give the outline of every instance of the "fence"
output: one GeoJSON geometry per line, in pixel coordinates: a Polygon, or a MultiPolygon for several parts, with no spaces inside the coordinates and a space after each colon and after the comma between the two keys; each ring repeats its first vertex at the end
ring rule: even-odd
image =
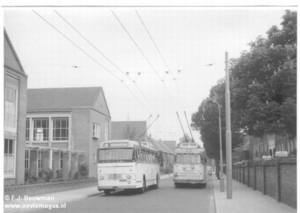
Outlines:
{"type": "Polygon", "coordinates": [[[93,186],[97,187],[97,183],[96,179],[88,179],[84,180],[68,181],[37,184],[33,184],[23,185],[14,186],[4,187],[4,195],[10,195],[21,196],[21,197],[25,195],[31,196],[35,196],[43,194],[51,193],[68,190],[86,187],[93,186]]]}
{"type": "Polygon", "coordinates": [[[297,208],[297,162],[296,157],[290,158],[278,158],[270,160],[259,161],[249,162],[237,163],[232,167],[233,176],[232,174],[233,179],[238,181],[275,199],[279,202],[281,202],[294,208],[297,208]]]}

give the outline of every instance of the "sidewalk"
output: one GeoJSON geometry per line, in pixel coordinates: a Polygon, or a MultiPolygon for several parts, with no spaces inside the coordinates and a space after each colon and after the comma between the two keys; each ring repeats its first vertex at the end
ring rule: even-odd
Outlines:
{"type": "MultiPolygon", "coordinates": [[[[9,204],[18,204],[23,205],[23,204],[27,205],[34,204],[36,205],[41,204],[53,204],[51,205],[63,204],[71,202],[78,200],[83,199],[90,196],[103,193],[103,191],[98,191],[97,186],[96,184],[95,186],[84,188],[78,189],[59,192],[47,194],[40,195],[35,197],[29,197],[32,199],[38,198],[41,199],[45,198],[50,200],[18,200],[18,197],[15,197],[13,201],[11,197],[4,197],[4,205],[9,204]]],[[[37,210],[36,208],[8,208],[2,207],[4,208],[4,212],[8,213],[21,212],[25,212],[37,210]]],[[[168,178],[173,176],[173,174],[165,174],[167,175],[162,175],[161,178],[162,179],[168,178]]]]}
{"type": "Polygon", "coordinates": [[[297,210],[275,200],[267,195],[263,195],[261,192],[253,190],[253,189],[237,181],[232,180],[232,199],[227,199],[226,184],[226,175],[224,181],[224,192],[220,192],[220,182],[214,174],[212,177],[214,187],[215,201],[216,209],[216,213],[268,213],[266,212],[275,213],[296,213],[297,210]]]}

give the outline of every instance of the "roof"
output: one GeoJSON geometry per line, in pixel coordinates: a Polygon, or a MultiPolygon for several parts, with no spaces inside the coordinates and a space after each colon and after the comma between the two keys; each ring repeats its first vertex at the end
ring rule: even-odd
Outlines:
{"type": "Polygon", "coordinates": [[[149,136],[148,135],[146,139],[148,140],[148,141],[153,143],[156,147],[163,152],[171,154],[175,154],[171,151],[159,141],[154,140],[154,139],[149,136]]]}
{"type": "MultiPolygon", "coordinates": [[[[81,107],[93,107],[96,101],[101,94],[105,95],[103,92],[102,87],[83,87],[79,88],[51,88],[33,89],[29,89],[27,94],[28,98],[27,109],[28,112],[33,111],[48,111],[55,110],[53,111],[66,110],[70,111],[72,108],[81,107]]],[[[104,97],[104,101],[106,106],[108,110],[107,104],[104,97]]],[[[109,115],[109,110],[108,113],[109,115]]]]}
{"type": "Polygon", "coordinates": [[[161,141],[168,149],[172,151],[173,154],[175,151],[176,145],[176,141],[161,141]]]}
{"type": "Polygon", "coordinates": [[[5,29],[4,30],[4,66],[17,72],[27,77],[26,73],[25,72],[13,46],[7,33],[5,29]]]}
{"type": "Polygon", "coordinates": [[[111,124],[111,136],[112,140],[126,139],[128,138],[131,140],[142,141],[144,140],[147,133],[147,122],[145,121],[112,121],[111,124]]]}
{"type": "Polygon", "coordinates": [[[169,148],[163,141],[159,141],[159,142],[168,152],[169,153],[174,154],[175,149],[174,151],[169,148]]]}

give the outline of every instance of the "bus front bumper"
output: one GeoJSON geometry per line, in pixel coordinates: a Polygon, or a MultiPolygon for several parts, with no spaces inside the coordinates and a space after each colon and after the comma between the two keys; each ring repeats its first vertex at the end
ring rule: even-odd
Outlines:
{"type": "Polygon", "coordinates": [[[135,186],[130,185],[132,186],[98,186],[98,189],[99,191],[109,189],[107,190],[111,190],[126,189],[134,189],[138,188],[134,185],[135,186]]]}
{"type": "Polygon", "coordinates": [[[194,184],[201,183],[206,183],[206,181],[201,179],[200,180],[198,179],[173,179],[174,183],[190,183],[194,184]]]}

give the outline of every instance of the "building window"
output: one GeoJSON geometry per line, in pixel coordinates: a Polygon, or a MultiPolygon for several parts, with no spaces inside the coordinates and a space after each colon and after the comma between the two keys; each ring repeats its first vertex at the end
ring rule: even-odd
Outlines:
{"type": "Polygon", "coordinates": [[[4,175],[7,176],[14,176],[15,174],[15,140],[11,139],[5,139],[4,154],[4,175]]]}
{"type": "Polygon", "coordinates": [[[68,140],[69,130],[69,122],[68,118],[54,118],[53,121],[53,140],[56,141],[68,140]]]}
{"type": "Polygon", "coordinates": [[[105,128],[105,140],[108,140],[108,125],[106,123],[105,128]]]}
{"type": "Polygon", "coordinates": [[[93,137],[98,138],[100,138],[100,125],[98,124],[93,124],[93,137]]]}
{"type": "Polygon", "coordinates": [[[30,151],[29,150],[25,150],[25,170],[29,170],[29,165],[30,151]]]}
{"type": "Polygon", "coordinates": [[[5,93],[5,126],[7,127],[16,128],[17,110],[17,90],[14,89],[8,86],[6,86],[5,93]]]}
{"type": "Polygon", "coordinates": [[[42,150],[38,150],[38,171],[39,173],[42,169],[42,150]]]}
{"type": "Polygon", "coordinates": [[[29,140],[30,135],[29,137],[30,134],[30,119],[28,118],[26,118],[26,141],[30,141],[29,140]]]}
{"type": "Polygon", "coordinates": [[[49,139],[49,119],[47,118],[35,118],[37,119],[33,119],[34,123],[34,141],[48,141],[49,139]]]}

